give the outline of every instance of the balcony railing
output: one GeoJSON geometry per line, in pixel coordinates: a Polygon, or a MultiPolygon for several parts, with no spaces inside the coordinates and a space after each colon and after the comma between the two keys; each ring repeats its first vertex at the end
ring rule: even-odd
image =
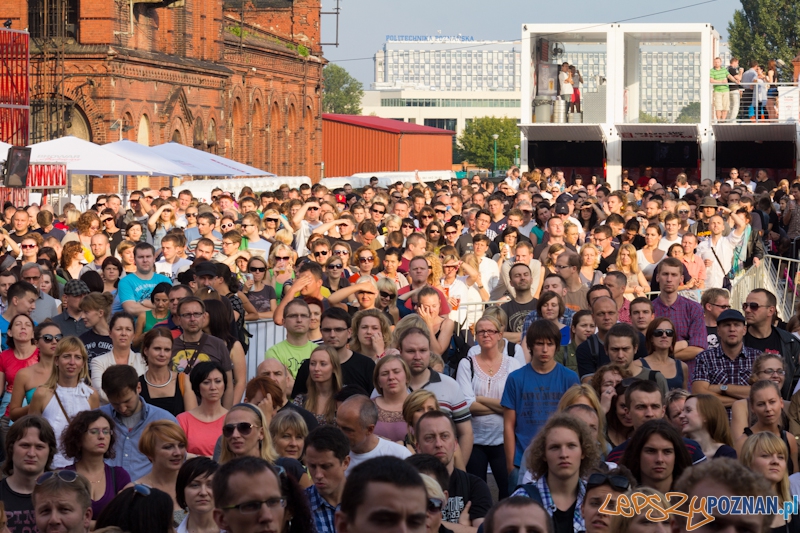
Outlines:
{"type": "Polygon", "coordinates": [[[729,92],[718,92],[714,89],[721,86],[718,84],[709,84],[711,100],[712,123],[796,123],[800,121],[800,87],[794,83],[768,83],[760,81],[753,83],[734,85],[728,84],[729,92]],[[722,110],[727,103],[727,110],[723,115],[717,111],[722,110]]]}

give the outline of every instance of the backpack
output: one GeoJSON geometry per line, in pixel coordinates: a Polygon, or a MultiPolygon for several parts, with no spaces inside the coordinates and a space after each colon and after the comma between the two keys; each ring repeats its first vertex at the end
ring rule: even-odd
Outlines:
{"type": "MultiPolygon", "coordinates": [[[[517,344],[512,342],[508,341],[507,345],[506,356],[514,358],[515,351],[517,344]]],[[[459,358],[459,361],[465,357],[466,357],[469,363],[470,371],[470,379],[474,378],[474,365],[473,358],[464,355],[464,357],[459,358]]],[[[454,380],[457,376],[458,364],[456,364],[454,368],[453,376],[454,380]]]]}

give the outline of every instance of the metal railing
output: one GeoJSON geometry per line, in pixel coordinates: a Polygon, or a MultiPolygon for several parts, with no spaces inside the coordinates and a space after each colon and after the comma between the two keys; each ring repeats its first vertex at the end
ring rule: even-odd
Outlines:
{"type": "MultiPolygon", "coordinates": [[[[715,89],[721,84],[710,84],[712,122],[723,123],[795,123],[800,122],[800,87],[793,83],[776,83],[770,84],[760,81],[755,83],[739,84],[739,89],[729,89],[728,94],[728,112],[723,120],[717,120],[716,108],[719,102],[715,102],[715,89]]],[[[733,85],[728,83],[729,88],[733,85]]]]}
{"type": "Polygon", "coordinates": [[[246,357],[247,363],[247,377],[248,381],[256,376],[256,368],[264,359],[268,348],[286,339],[286,331],[284,327],[276,325],[272,319],[261,319],[263,320],[251,321],[246,322],[246,327],[251,335],[248,353],[246,357]]]}
{"type": "Polygon", "coordinates": [[[800,260],[768,255],[762,261],[754,275],[749,291],[755,288],[764,288],[776,295],[778,317],[787,322],[794,314],[800,295],[800,260]]]}

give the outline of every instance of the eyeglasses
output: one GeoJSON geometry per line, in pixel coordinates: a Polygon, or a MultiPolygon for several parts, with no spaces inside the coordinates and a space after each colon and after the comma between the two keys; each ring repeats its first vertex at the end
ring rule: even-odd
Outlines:
{"type": "Polygon", "coordinates": [[[313,253],[314,256],[317,257],[323,256],[323,257],[328,255],[329,252],[326,250],[322,250],[324,251],[318,251],[313,253]]]}
{"type": "Polygon", "coordinates": [[[446,214],[446,210],[441,210],[437,209],[436,211],[435,209],[435,213],[442,214],[446,214]]]}
{"type": "Polygon", "coordinates": [[[447,231],[446,230],[445,235],[449,236],[453,235],[457,235],[458,232],[456,231],[447,231]]]}
{"type": "Polygon", "coordinates": [[[443,500],[436,498],[428,498],[427,511],[431,513],[437,512],[441,512],[443,505],[443,500]]]}
{"type": "Polygon", "coordinates": [[[189,320],[194,319],[198,319],[202,317],[204,313],[200,312],[195,312],[197,313],[185,313],[180,315],[181,318],[189,320]]]}
{"type": "Polygon", "coordinates": [[[709,305],[725,310],[731,309],[731,307],[730,305],[726,305],[714,304],[713,303],[709,305]]]}
{"type": "Polygon", "coordinates": [[[230,246],[235,244],[235,243],[228,241],[223,241],[222,244],[224,246],[230,246]]]}
{"type": "Polygon", "coordinates": [[[656,337],[661,337],[665,336],[670,338],[674,336],[674,330],[670,329],[655,329],[653,332],[653,336],[656,337]]]}
{"type": "Polygon", "coordinates": [[[249,272],[253,273],[257,272],[261,273],[262,272],[266,272],[266,267],[258,267],[252,266],[254,267],[249,267],[249,272]]]}
{"type": "Polygon", "coordinates": [[[744,302],[742,305],[743,310],[747,312],[748,308],[753,311],[756,311],[761,308],[767,308],[772,306],[766,305],[761,305],[757,303],[752,303],[744,302]]]}
{"type": "Polygon", "coordinates": [[[335,255],[339,256],[344,255],[350,255],[348,254],[350,253],[345,250],[334,250],[332,253],[335,255]]]}
{"type": "Polygon", "coordinates": [[[381,214],[385,214],[385,211],[373,209],[369,210],[373,213],[381,214]]]}
{"type": "Polygon", "coordinates": [[[311,211],[315,211],[320,209],[319,207],[315,206],[311,206],[307,208],[309,209],[307,210],[311,211]]]}
{"type": "Polygon", "coordinates": [[[587,483],[587,490],[607,484],[611,486],[615,490],[619,492],[626,492],[630,487],[630,482],[627,477],[618,475],[610,475],[599,473],[595,473],[589,476],[587,483]]]}
{"type": "Polygon", "coordinates": [[[222,195],[212,195],[212,201],[218,200],[221,196],[222,195]]]}
{"type": "Polygon", "coordinates": [[[386,299],[390,299],[394,297],[396,295],[394,294],[383,291],[379,291],[380,297],[386,299]]]}
{"type": "Polygon", "coordinates": [[[254,424],[246,422],[240,422],[236,424],[228,424],[224,425],[222,429],[222,433],[226,438],[230,438],[233,434],[234,430],[238,431],[241,436],[248,436],[252,432],[254,428],[260,428],[260,426],[255,426],[254,424]]]}
{"type": "Polygon", "coordinates": [[[364,263],[374,262],[374,258],[370,256],[371,257],[360,257],[358,258],[359,262],[364,263]]]}
{"type": "Polygon", "coordinates": [[[70,483],[74,482],[77,478],[79,474],[75,471],[69,470],[56,470],[54,471],[46,472],[37,478],[36,483],[37,485],[41,485],[53,477],[57,477],[61,480],[70,483]]]}
{"type": "Polygon", "coordinates": [[[479,330],[481,331],[476,331],[476,336],[492,336],[497,334],[499,330],[479,330]]]}
{"type": "Polygon", "coordinates": [[[110,428],[91,428],[87,430],[87,433],[94,436],[97,436],[101,434],[105,436],[110,436],[111,432],[110,428]]]}
{"type": "Polygon", "coordinates": [[[286,500],[282,498],[272,498],[262,501],[251,501],[236,505],[221,508],[224,510],[229,510],[236,509],[243,514],[255,514],[261,510],[262,506],[266,504],[267,508],[271,510],[276,510],[285,507],[286,503],[286,500]]]}
{"type": "Polygon", "coordinates": [[[780,376],[784,376],[786,375],[786,371],[782,369],[765,369],[760,372],[769,376],[776,375],[780,376]]]}
{"type": "Polygon", "coordinates": [[[53,334],[45,334],[40,337],[40,339],[45,341],[47,343],[51,343],[60,341],[63,337],[63,335],[61,334],[51,335],[53,334]]]}
{"type": "Polygon", "coordinates": [[[432,229],[427,232],[430,234],[440,234],[441,232],[437,229],[432,229]]]}
{"type": "Polygon", "coordinates": [[[340,264],[331,264],[326,267],[329,269],[342,269],[344,265],[340,264]]]}
{"type": "Polygon", "coordinates": [[[289,256],[277,256],[275,257],[276,261],[287,261],[291,259],[291,257],[289,256]]]}
{"type": "Polygon", "coordinates": [[[401,227],[405,229],[415,229],[415,226],[413,225],[407,224],[403,224],[401,227]]]}
{"type": "Polygon", "coordinates": [[[186,212],[185,215],[187,218],[190,217],[197,217],[198,213],[192,213],[186,212]]]}
{"type": "Polygon", "coordinates": [[[346,328],[320,328],[321,333],[335,333],[339,334],[344,332],[348,329],[346,328]]]}

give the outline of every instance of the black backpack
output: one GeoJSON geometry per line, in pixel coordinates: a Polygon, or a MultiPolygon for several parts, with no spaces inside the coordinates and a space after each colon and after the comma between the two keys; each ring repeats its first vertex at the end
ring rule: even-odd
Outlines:
{"type": "MultiPolygon", "coordinates": [[[[448,365],[452,368],[452,373],[451,377],[456,378],[457,376],[457,372],[460,361],[465,358],[468,360],[470,369],[470,378],[474,378],[474,363],[472,358],[467,356],[469,349],[468,345],[463,353],[463,356],[459,357],[457,362],[453,365],[448,365]]],[[[506,356],[514,358],[516,348],[517,344],[512,342],[508,341],[507,345],[506,356]]],[[[466,346],[466,343],[463,344],[466,346]]]]}

